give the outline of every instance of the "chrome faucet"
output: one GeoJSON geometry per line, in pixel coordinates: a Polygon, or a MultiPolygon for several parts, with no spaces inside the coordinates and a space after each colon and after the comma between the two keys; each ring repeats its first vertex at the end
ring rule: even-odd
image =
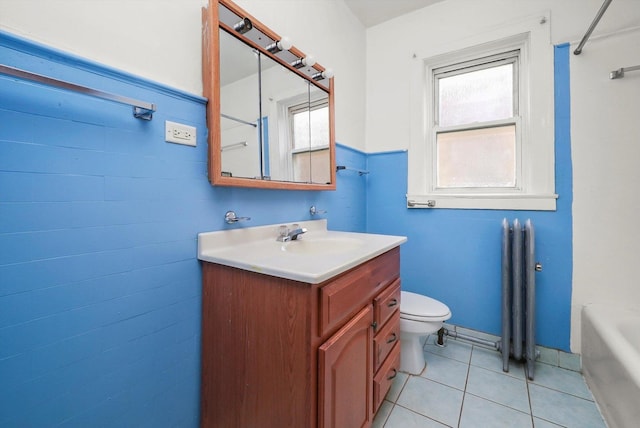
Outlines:
{"type": "Polygon", "coordinates": [[[307,228],[302,228],[297,224],[293,224],[291,230],[285,226],[280,226],[278,231],[280,235],[276,239],[277,241],[282,242],[297,240],[299,236],[307,232],[307,228]]]}

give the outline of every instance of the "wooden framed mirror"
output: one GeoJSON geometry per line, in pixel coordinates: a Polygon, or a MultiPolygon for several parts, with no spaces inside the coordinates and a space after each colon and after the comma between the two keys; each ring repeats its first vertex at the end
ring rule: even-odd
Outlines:
{"type": "Polygon", "coordinates": [[[229,0],[209,0],[209,6],[203,9],[203,74],[204,96],[208,98],[207,106],[209,179],[213,185],[300,190],[335,190],[336,183],[333,78],[330,71],[319,65],[248,13],[229,0]]]}

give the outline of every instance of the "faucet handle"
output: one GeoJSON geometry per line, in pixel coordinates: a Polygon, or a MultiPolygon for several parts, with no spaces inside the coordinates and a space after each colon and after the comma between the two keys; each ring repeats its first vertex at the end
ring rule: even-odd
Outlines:
{"type": "Polygon", "coordinates": [[[289,230],[286,225],[280,225],[278,229],[278,236],[280,237],[284,237],[288,235],[289,230]]]}

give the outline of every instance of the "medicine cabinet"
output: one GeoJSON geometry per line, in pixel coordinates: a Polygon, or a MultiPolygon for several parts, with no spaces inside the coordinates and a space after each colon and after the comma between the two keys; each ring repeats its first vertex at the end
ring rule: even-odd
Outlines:
{"type": "Polygon", "coordinates": [[[238,6],[229,0],[210,0],[208,7],[203,8],[203,73],[204,95],[209,99],[207,107],[209,178],[213,185],[302,190],[335,190],[335,150],[333,78],[331,72],[320,65],[238,6]]]}

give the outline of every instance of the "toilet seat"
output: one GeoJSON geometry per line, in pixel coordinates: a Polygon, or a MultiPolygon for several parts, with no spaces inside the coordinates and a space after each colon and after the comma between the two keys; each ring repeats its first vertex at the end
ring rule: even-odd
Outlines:
{"type": "Polygon", "coordinates": [[[400,317],[404,319],[427,322],[432,321],[443,321],[451,318],[451,313],[449,308],[443,303],[430,297],[406,291],[401,291],[400,317]]]}

